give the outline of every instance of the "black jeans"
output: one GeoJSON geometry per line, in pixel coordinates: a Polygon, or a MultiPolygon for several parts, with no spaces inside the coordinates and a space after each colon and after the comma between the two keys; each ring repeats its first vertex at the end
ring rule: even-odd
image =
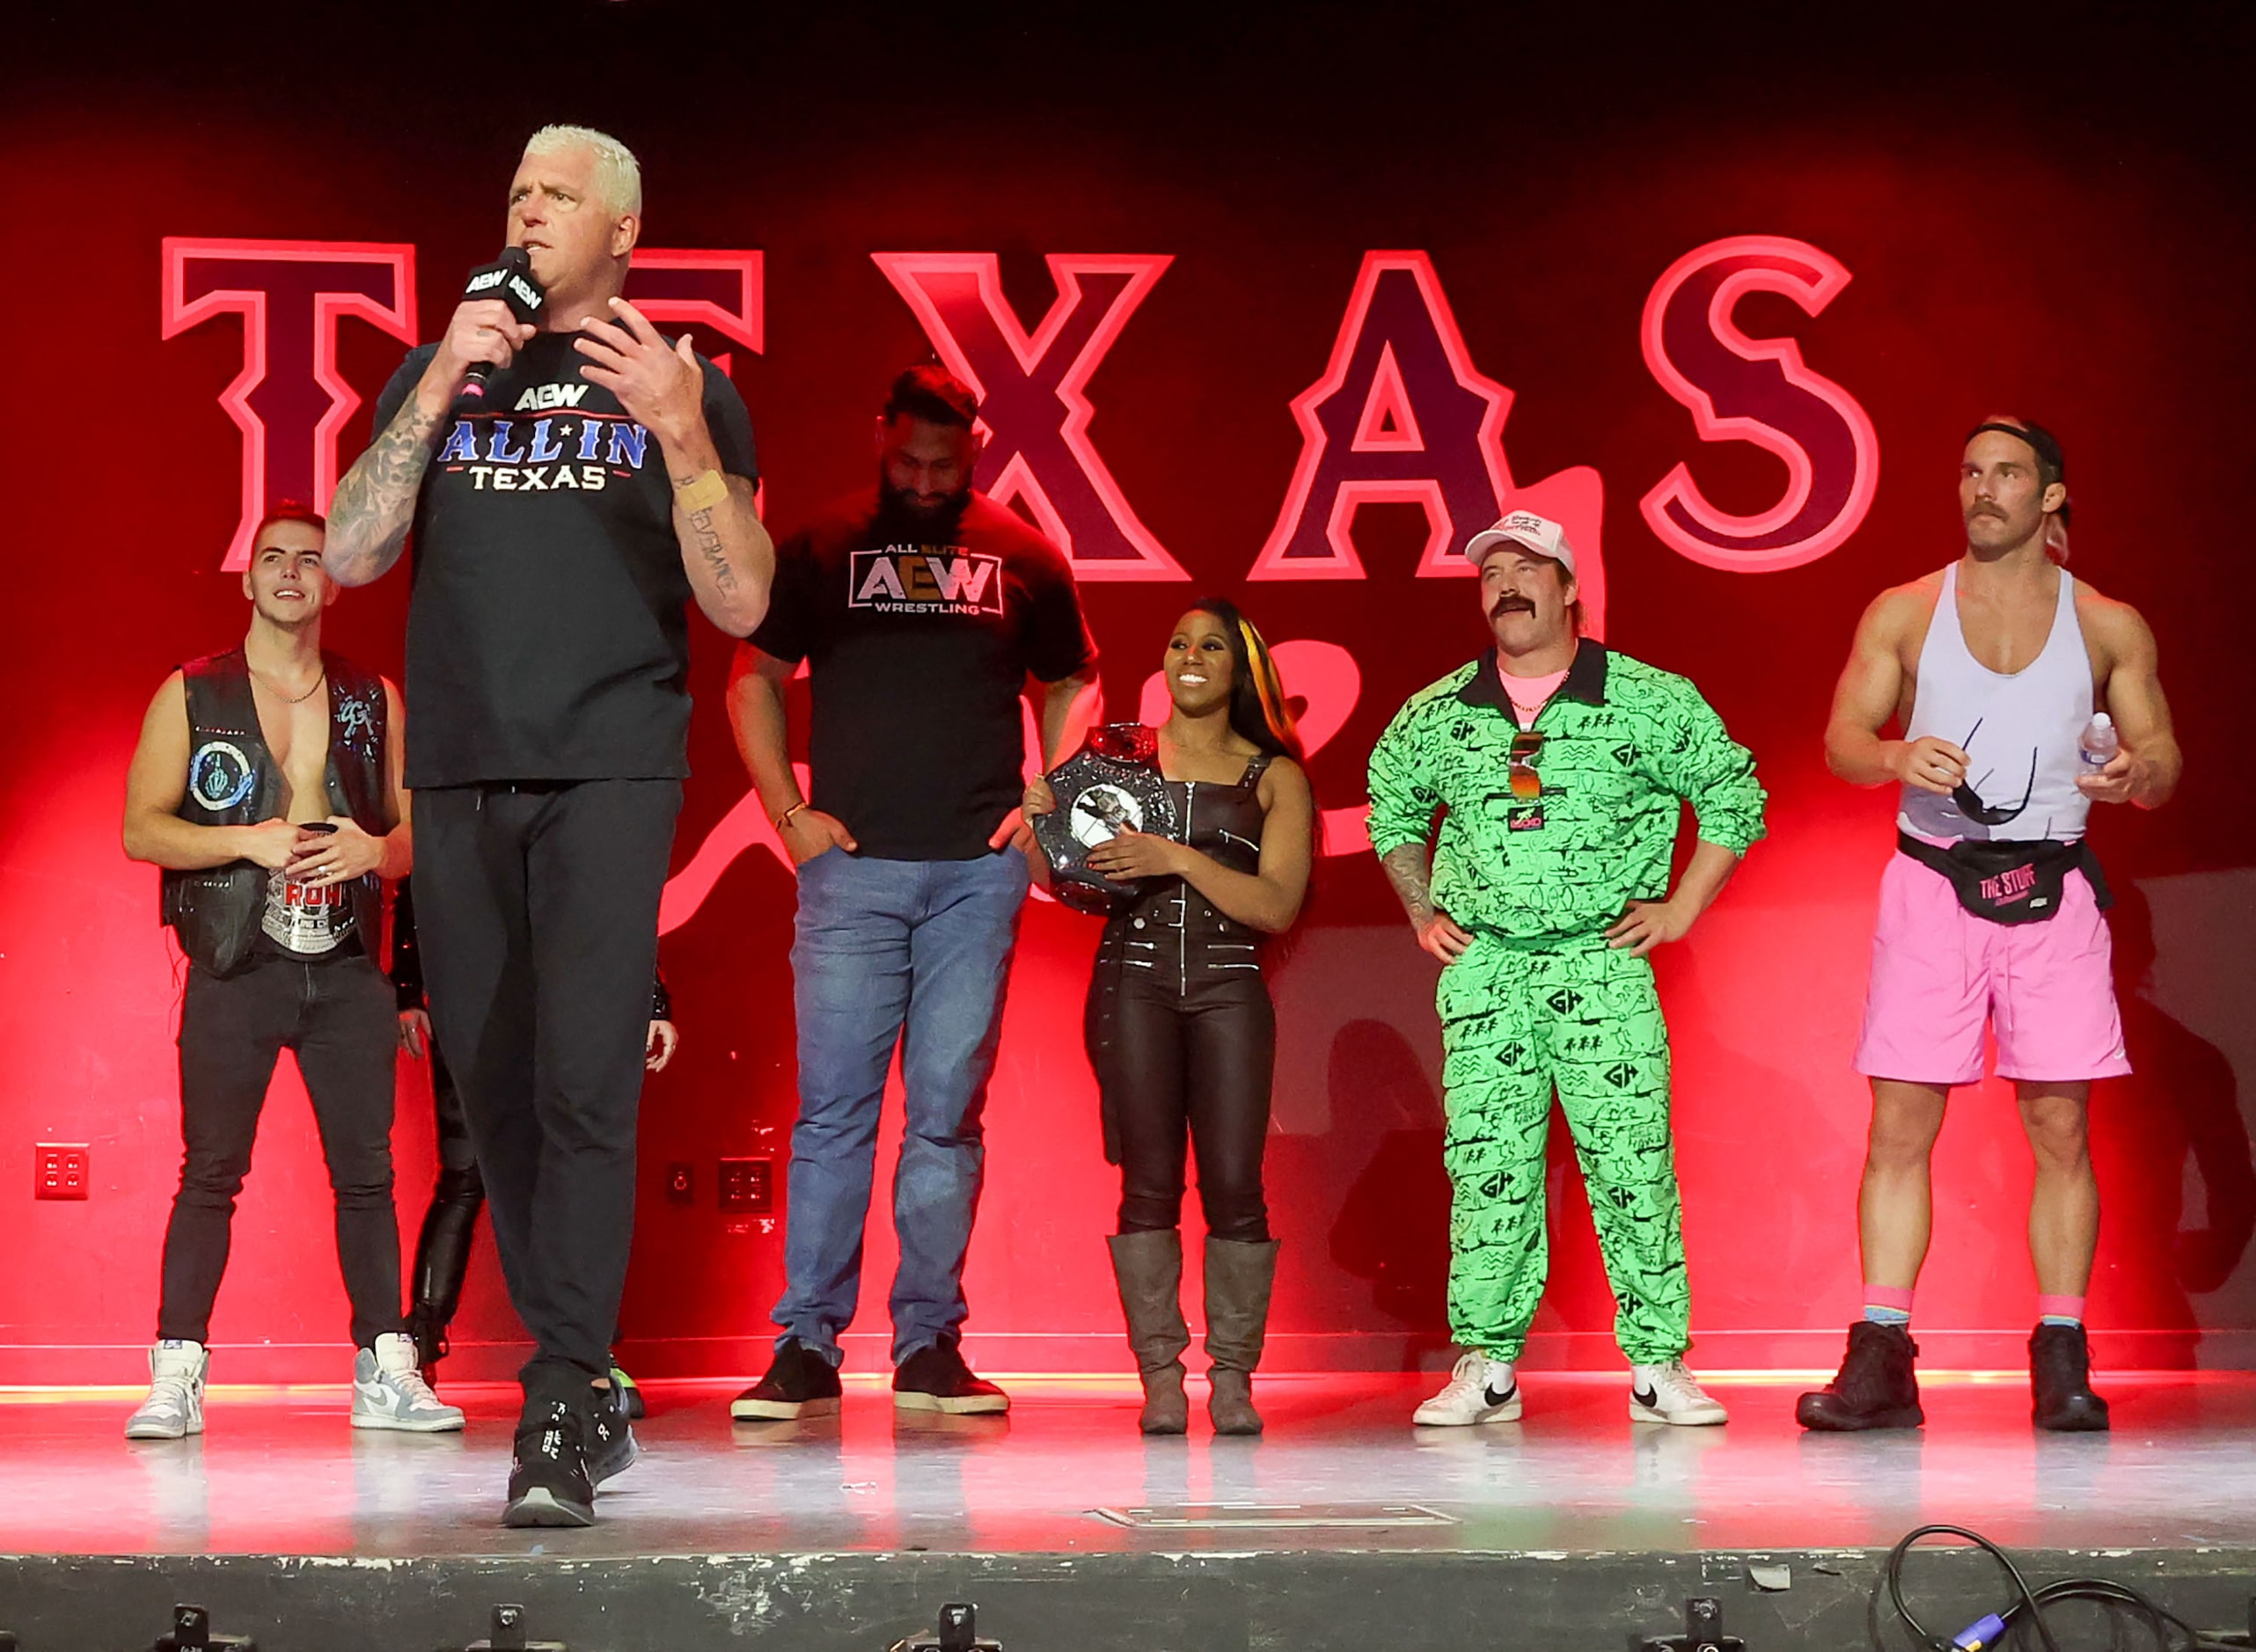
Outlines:
{"type": "Polygon", "coordinates": [[[259,1120],[279,1051],[293,1049],[312,1106],[334,1195],[336,1242],[352,1312],[351,1335],[359,1347],[401,1328],[400,1269],[391,1145],[398,1032],[392,989],[365,954],[310,963],[262,952],[237,974],[223,978],[192,966],[185,991],[179,1038],[185,1158],[165,1246],[157,1337],[208,1342],[210,1313],[229,1257],[232,1212],[250,1163],[259,1120]]]}
{"type": "Polygon", "coordinates": [[[596,780],[569,783],[426,787],[416,792],[416,906],[435,1037],[448,1054],[472,1129],[500,1259],[515,1307],[538,1347],[521,1375],[530,1400],[583,1393],[587,1380],[608,1375],[609,1347],[625,1280],[634,1199],[635,1136],[657,941],[657,915],[682,790],[676,780],[596,780]]]}
{"type": "Polygon", "coordinates": [[[1123,1177],[1117,1231],[1125,1233],[1178,1227],[1185,1184],[1186,1137],[1196,1152],[1200,1199],[1208,1232],[1216,1239],[1257,1243],[1270,1239],[1262,1167],[1271,1112],[1275,1044],[1275,1015],[1264,982],[1257,973],[1193,972],[1187,993],[1131,968],[1118,972],[1111,1042],[1097,1071],[1118,1129],[1123,1177]]]}

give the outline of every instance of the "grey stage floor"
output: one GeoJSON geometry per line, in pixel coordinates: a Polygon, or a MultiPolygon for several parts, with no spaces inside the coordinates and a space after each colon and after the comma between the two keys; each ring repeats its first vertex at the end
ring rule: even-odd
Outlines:
{"type": "Polygon", "coordinates": [[[641,1461],[601,1498],[602,1524],[588,1532],[510,1532],[494,1523],[509,1452],[510,1393],[467,1388],[468,1433],[436,1438],[353,1433],[341,1390],[215,1390],[201,1441],[129,1446],[119,1435],[131,1395],[98,1391],[0,1393],[0,1554],[271,1554],[378,1556],[666,1555],[897,1552],[1187,1554],[1288,1550],[1527,1553],[1883,1547],[1922,1521],[1965,1523],[2018,1548],[2256,1549],[2256,1378],[2236,1372],[2112,1377],[2113,1434],[2038,1437],[2029,1427],[2025,1382],[1978,1377],[1930,1380],[1924,1432],[1853,1437],[1803,1436],[1790,1418],[1798,1380],[1716,1381],[1734,1417],[1724,1429],[1673,1429],[1630,1422],[1622,1378],[1531,1372],[1525,1422],[1476,1429],[1412,1430],[1408,1413],[1437,1379],[1423,1377],[1264,1377],[1259,1389],[1271,1431],[1259,1441],[1209,1437],[1146,1441],[1134,1432],[1132,1385],[1114,1379],[1020,1378],[1011,1417],[940,1422],[897,1417],[881,1385],[851,1382],[843,1417],[809,1424],[731,1425],[725,1407],[734,1385],[655,1385],[641,1461]]]}

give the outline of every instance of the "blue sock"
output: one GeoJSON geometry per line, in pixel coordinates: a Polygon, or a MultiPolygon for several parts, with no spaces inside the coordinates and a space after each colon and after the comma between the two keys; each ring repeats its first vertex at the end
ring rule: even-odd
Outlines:
{"type": "Polygon", "coordinates": [[[1911,1319],[1910,1312],[1901,1309],[1867,1305],[1863,1311],[1863,1317],[1867,1321],[1885,1326],[1908,1327],[1911,1319]]]}

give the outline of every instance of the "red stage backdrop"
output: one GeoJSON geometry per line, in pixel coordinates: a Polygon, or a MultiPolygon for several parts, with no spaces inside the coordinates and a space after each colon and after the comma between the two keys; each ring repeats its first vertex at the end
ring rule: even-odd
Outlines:
{"type": "MultiPolygon", "coordinates": [[[[2120,1365],[2244,1364],[2256,1350],[2252,783],[2243,694],[2252,597],[2241,486],[2254,275],[2245,175],[2219,163],[2203,74],[2150,41],[2050,34],[1990,67],[1903,33],[1833,62],[1784,23],[1622,50],[1505,30],[1452,35],[1319,8],[1291,47],[1207,24],[1161,43],[964,31],[935,45],[824,23],[785,32],[648,6],[571,7],[462,114],[459,46],[444,39],[194,40],[46,55],[0,114],[11,188],[8,761],[0,766],[0,1202],[15,1258],[0,1280],[0,1381],[128,1379],[153,1324],[158,1246],[179,1151],[172,1047],[181,966],[155,923],[156,876],[117,848],[122,772],[147,698],[172,664],[237,639],[248,528],[271,497],[326,494],[369,435],[369,404],[408,341],[435,335],[469,265],[492,253],[518,143],[549,119],[609,127],[641,153],[649,205],[633,295],[723,362],[753,409],[773,525],[870,480],[868,419],[895,370],[935,356],[981,387],[992,435],[982,483],[1066,545],[1082,576],[1112,714],[1153,713],[1161,642],[1194,594],[1231,595],[1268,631],[1303,711],[1329,837],[1306,924],[1275,979],[1283,1032],[1270,1184],[1285,1255],[1271,1348],[1280,1367],[1431,1365],[1442,1358],[1445,1217],[1432,981],[1361,837],[1364,757],[1395,706],[1483,646],[1461,540],[1515,503],[1563,519],[1583,553],[1592,624],[1611,644],[1694,677],[1762,763],[1772,830],[1698,932],[1658,961],[1672,1024],[1699,1362],[1709,1367],[1829,1364],[1857,1297],[1853,1207],[1867,1104],[1849,1065],[1891,803],[1828,776],[1819,742],[1831,683],[1864,602],[1959,550],[1953,471],[1963,431],[2005,409],[2062,434],[2078,509],[2075,570],[2151,619],[2189,765],[2169,810],[2099,819],[2135,1078],[2101,1086],[2093,1110],[2106,1224],[2091,1302],[2103,1357],[2120,1365]],[[34,1201],[33,1144],[87,1144],[91,1197],[34,1201]]],[[[794,887],[734,755],[721,710],[729,645],[698,624],[692,780],[663,922],[685,1046],[645,1095],[641,1206],[624,1320],[637,1370],[691,1373],[754,1368],[780,1273],[775,1217],[717,1207],[721,1159],[785,1156],[795,1102],[787,947],[794,887]]],[[[1124,1369],[1102,1243],[1114,1197],[1078,1031],[1094,922],[1042,902],[1028,910],[989,1116],[989,1187],[969,1270],[973,1356],[993,1369],[1124,1369]]],[[[311,1122],[288,1061],[275,1085],[215,1326],[225,1378],[333,1378],[345,1318],[311,1122]]],[[[1931,1363],[2013,1363],[2033,1309],[2022,1218],[2030,1172],[2005,1085],[1961,1094],[1937,1159],[1937,1241],[1918,1314],[1931,1363]]],[[[1558,1152],[1542,1361],[1605,1363],[1611,1305],[1570,1158],[1558,1152]]],[[[333,610],[333,646],[397,676],[407,590],[402,572],[333,610]]],[[[486,1250],[456,1330],[458,1374],[507,1370],[518,1332],[486,1250]]],[[[411,1241],[433,1166],[427,1075],[402,1063],[397,1139],[403,1231],[411,1241]]],[[[874,1220],[853,1363],[880,1363],[891,1237],[874,1220]]],[[[903,705],[896,740],[944,740],[903,705]]]]}

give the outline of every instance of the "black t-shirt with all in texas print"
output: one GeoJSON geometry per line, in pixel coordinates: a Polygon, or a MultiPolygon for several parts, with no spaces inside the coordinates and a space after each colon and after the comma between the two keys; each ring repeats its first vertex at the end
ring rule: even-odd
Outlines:
{"type": "Polygon", "coordinates": [[[776,580],[767,616],[751,640],[768,655],[809,663],[811,804],[845,822],[866,858],[906,860],[964,860],[989,852],[988,838],[1022,793],[1023,723],[1020,700],[1028,676],[1053,683],[1087,669],[1097,658],[1066,555],[1012,511],[975,491],[956,522],[928,525],[881,508],[874,490],[838,502],[779,546],[776,580]]]}
{"type": "MultiPolygon", "coordinates": [[[[671,487],[657,439],[626,416],[611,391],[582,377],[572,333],[541,333],[491,376],[483,402],[453,408],[423,482],[413,523],[414,588],[408,617],[407,783],[412,787],[516,780],[680,778],[686,775],[689,584],[672,524],[671,487]]],[[[742,397],[712,363],[702,359],[705,414],[724,471],[751,479],[758,475],[752,433],[742,397]]],[[[430,362],[436,345],[411,351],[377,401],[375,428],[385,428],[430,362]]]]}

